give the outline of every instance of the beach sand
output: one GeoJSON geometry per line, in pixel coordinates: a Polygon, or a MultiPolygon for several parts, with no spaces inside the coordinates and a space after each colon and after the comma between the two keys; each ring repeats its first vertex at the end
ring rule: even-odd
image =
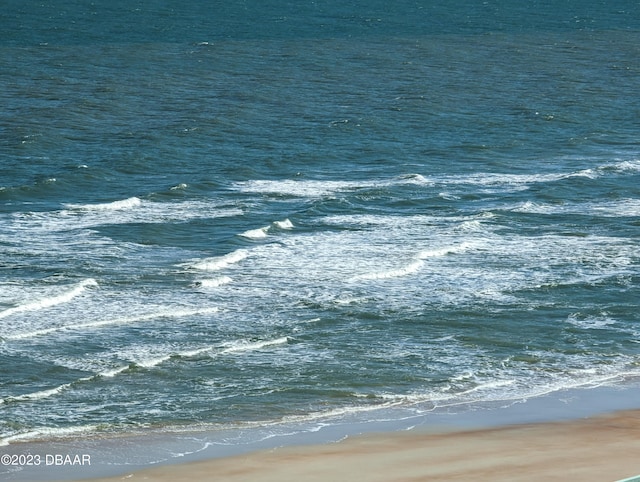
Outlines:
{"type": "Polygon", "coordinates": [[[474,481],[550,481],[611,482],[640,475],[640,410],[622,412],[572,421],[519,425],[486,429],[435,433],[416,430],[384,434],[375,434],[350,437],[340,442],[321,445],[288,447],[224,458],[183,464],[161,466],[120,476],[93,480],[103,482],[124,481],[219,481],[230,482],[245,481],[258,482],[373,481],[388,482],[469,480],[474,481]]]}

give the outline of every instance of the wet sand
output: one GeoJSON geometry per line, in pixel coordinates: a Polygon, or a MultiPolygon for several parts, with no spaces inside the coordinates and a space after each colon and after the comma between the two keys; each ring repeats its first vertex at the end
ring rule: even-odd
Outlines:
{"type": "Polygon", "coordinates": [[[640,410],[621,412],[567,422],[540,423],[475,430],[428,433],[420,430],[350,437],[340,442],[321,445],[288,447],[218,459],[163,466],[110,478],[92,479],[99,482],[130,481],[162,482],[167,481],[281,482],[370,481],[390,482],[471,480],[476,481],[552,481],[611,482],[640,475],[640,410]]]}

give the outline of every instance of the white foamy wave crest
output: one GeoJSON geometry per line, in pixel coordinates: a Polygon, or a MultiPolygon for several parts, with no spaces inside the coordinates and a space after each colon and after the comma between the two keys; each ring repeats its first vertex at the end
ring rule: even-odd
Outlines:
{"type": "Polygon", "coordinates": [[[0,312],[0,319],[17,313],[41,310],[44,309],[61,304],[66,303],[83,293],[87,287],[94,287],[99,285],[94,279],[86,279],[81,282],[71,290],[62,293],[23,304],[10,308],[0,312]]]}
{"type": "Polygon", "coordinates": [[[227,347],[220,351],[219,354],[228,354],[259,350],[266,347],[276,345],[287,344],[289,341],[289,337],[285,337],[277,338],[278,339],[264,341],[254,342],[249,342],[245,341],[235,342],[230,343],[227,347]]]}
{"type": "Polygon", "coordinates": [[[614,201],[600,202],[576,203],[557,205],[536,203],[527,201],[510,208],[511,211],[516,212],[539,214],[585,214],[606,217],[634,217],[640,215],[640,200],[634,199],[623,199],[614,201]]]}
{"type": "Polygon", "coordinates": [[[636,172],[640,172],[640,160],[624,160],[626,161],[621,161],[610,164],[603,165],[598,167],[598,171],[613,171],[619,173],[636,172]]]}
{"type": "Polygon", "coordinates": [[[161,364],[171,359],[174,354],[170,354],[162,356],[146,359],[134,362],[134,366],[137,366],[145,368],[152,368],[161,364]]]}
{"type": "Polygon", "coordinates": [[[623,174],[631,172],[640,172],[640,160],[628,160],[626,161],[621,161],[613,163],[601,165],[594,168],[581,169],[565,177],[585,177],[591,179],[595,179],[610,173],[623,174]]]}
{"type": "Polygon", "coordinates": [[[482,221],[476,219],[476,220],[465,221],[461,223],[455,228],[457,232],[463,232],[474,233],[486,231],[486,227],[482,221]]]}
{"type": "Polygon", "coordinates": [[[271,228],[274,227],[284,230],[289,230],[294,227],[292,222],[288,218],[280,221],[274,221],[271,225],[259,228],[246,231],[239,235],[250,239],[260,239],[266,237],[271,228]]]}
{"type": "Polygon", "coordinates": [[[95,211],[112,211],[129,209],[140,206],[143,202],[137,196],[125,199],[107,203],[91,204],[66,204],[65,207],[72,210],[95,211]]]}
{"type": "MultiPolygon", "coordinates": [[[[103,371],[96,375],[82,380],[91,380],[97,377],[112,377],[128,371],[137,367],[149,369],[160,365],[174,358],[190,358],[209,353],[214,357],[218,355],[236,354],[259,350],[266,347],[288,343],[290,337],[282,337],[277,339],[257,342],[249,342],[244,340],[226,343],[224,348],[214,353],[216,347],[212,346],[177,352],[171,352],[158,356],[151,356],[147,358],[140,358],[122,366],[112,369],[103,371]]],[[[57,389],[53,389],[49,395],[54,395],[57,389]]],[[[57,388],[63,390],[69,387],[65,386],[57,388]]]]}
{"type": "Polygon", "coordinates": [[[423,186],[431,186],[434,184],[433,180],[427,178],[419,174],[408,174],[406,175],[400,176],[396,182],[399,184],[411,184],[423,186]]]}
{"type": "Polygon", "coordinates": [[[477,385],[465,391],[461,392],[456,395],[460,396],[467,395],[478,392],[483,392],[492,391],[497,388],[507,387],[516,385],[516,380],[512,379],[508,379],[504,380],[493,380],[489,381],[481,382],[477,385]]]}
{"type": "Polygon", "coordinates": [[[418,256],[419,259],[425,259],[435,257],[440,257],[445,256],[450,254],[454,254],[463,252],[467,250],[471,247],[471,243],[464,242],[459,245],[428,250],[421,251],[418,256]]]}
{"type": "Polygon", "coordinates": [[[364,280],[374,280],[396,278],[411,275],[417,273],[424,265],[424,260],[429,258],[440,257],[452,254],[464,252],[471,246],[471,243],[464,242],[458,245],[420,251],[414,260],[405,266],[395,269],[380,271],[358,275],[352,278],[351,281],[364,280]]]}
{"type": "MultiPolygon", "coordinates": [[[[445,185],[443,186],[472,185],[481,186],[489,189],[496,188],[506,188],[517,191],[526,190],[530,186],[535,184],[561,181],[567,179],[579,177],[585,177],[590,179],[594,179],[612,172],[617,173],[636,172],[640,170],[640,161],[623,161],[617,163],[604,165],[593,168],[589,168],[571,172],[555,172],[531,174],[517,174],[482,172],[465,175],[445,176],[434,178],[433,183],[445,185]]],[[[452,193],[446,193],[448,196],[452,193]]]]}
{"type": "Polygon", "coordinates": [[[602,203],[588,205],[592,213],[606,217],[631,217],[640,216],[640,199],[622,199],[620,200],[602,203]]]}
{"type": "Polygon", "coordinates": [[[438,195],[440,198],[451,201],[455,201],[460,199],[460,196],[447,192],[440,192],[438,195]]]}
{"type": "Polygon", "coordinates": [[[227,276],[218,277],[218,278],[198,280],[194,282],[193,286],[197,288],[213,288],[221,286],[228,284],[232,282],[232,278],[227,276]]]}
{"type": "Polygon", "coordinates": [[[212,351],[214,348],[213,346],[209,346],[207,347],[201,348],[182,352],[178,355],[185,358],[191,358],[199,356],[212,351]]]}
{"type": "Polygon", "coordinates": [[[359,398],[369,398],[374,397],[383,401],[382,403],[358,405],[284,417],[285,422],[308,422],[323,419],[343,419],[348,415],[373,411],[378,411],[399,406],[410,407],[413,414],[427,413],[461,405],[468,406],[475,403],[494,402],[517,402],[546,395],[568,389],[577,388],[592,388],[614,384],[628,377],[637,376],[637,370],[631,371],[624,370],[610,373],[595,373],[591,371],[586,371],[582,373],[575,373],[576,378],[568,377],[561,377],[546,385],[530,386],[519,383],[518,378],[509,376],[502,379],[479,379],[471,374],[471,378],[475,379],[475,385],[460,391],[451,391],[451,385],[445,386],[443,390],[419,392],[405,394],[384,392],[372,394],[368,393],[364,394],[354,393],[353,396],[359,398]]]}
{"type": "Polygon", "coordinates": [[[632,160],[630,161],[624,161],[618,164],[617,168],[623,171],[627,171],[640,172],[640,160],[632,160]]]}
{"type": "Polygon", "coordinates": [[[592,169],[590,168],[588,169],[584,169],[573,173],[568,175],[567,177],[571,178],[572,177],[584,177],[590,179],[594,179],[600,176],[596,169],[592,169]]]}
{"type": "Polygon", "coordinates": [[[401,277],[413,274],[419,271],[424,264],[422,260],[418,259],[403,267],[397,269],[377,272],[364,274],[353,277],[352,280],[374,280],[394,278],[401,277]]]}
{"type": "Polygon", "coordinates": [[[151,357],[131,362],[130,364],[111,371],[101,373],[102,376],[113,376],[131,369],[137,367],[149,369],[160,365],[174,358],[191,358],[211,351],[213,347],[209,345],[208,347],[185,351],[168,353],[164,355],[156,357],[151,357]]]}
{"type": "Polygon", "coordinates": [[[282,195],[300,197],[322,197],[336,192],[364,187],[362,183],[346,181],[299,180],[282,180],[278,181],[264,180],[255,180],[236,183],[236,188],[242,192],[260,194],[265,194],[282,195]]]}
{"type": "Polygon", "coordinates": [[[219,257],[208,258],[189,265],[192,268],[205,271],[216,271],[224,269],[245,259],[249,256],[249,251],[245,249],[240,249],[219,257]]]}
{"type": "Polygon", "coordinates": [[[13,218],[13,228],[20,232],[37,234],[84,229],[109,224],[152,223],[174,221],[184,221],[192,219],[211,219],[243,215],[243,210],[226,202],[188,200],[184,201],[163,202],[143,201],[136,197],[132,197],[124,200],[101,204],[65,204],[63,209],[59,211],[28,213],[14,213],[13,218]]]}
{"type": "Polygon", "coordinates": [[[171,359],[175,355],[172,353],[168,353],[160,356],[152,356],[145,358],[140,358],[136,360],[128,362],[126,364],[113,368],[101,371],[92,377],[90,379],[107,378],[111,378],[138,368],[150,369],[162,364],[171,359]]]}
{"type": "Polygon", "coordinates": [[[240,234],[240,236],[250,239],[261,239],[267,237],[267,234],[270,228],[270,226],[260,228],[246,231],[240,234]]]}
{"type": "Polygon", "coordinates": [[[582,316],[577,313],[571,315],[567,318],[567,322],[580,328],[587,329],[602,329],[610,326],[616,324],[616,319],[611,318],[605,311],[598,316],[582,316]]]}
{"type": "Polygon", "coordinates": [[[275,221],[273,224],[277,227],[281,229],[287,229],[285,230],[291,229],[295,226],[293,224],[289,219],[284,219],[286,220],[279,221],[275,221]]]}
{"type": "Polygon", "coordinates": [[[107,370],[101,372],[96,376],[106,378],[111,378],[130,369],[130,365],[124,365],[126,366],[121,366],[113,369],[107,370]]]}
{"type": "Polygon", "coordinates": [[[22,333],[3,335],[4,340],[16,340],[36,337],[62,331],[93,329],[113,325],[120,325],[146,321],[162,318],[171,318],[171,319],[215,313],[220,310],[216,307],[189,310],[169,308],[163,311],[143,314],[135,316],[109,319],[90,322],[53,327],[22,333]]]}
{"type": "Polygon", "coordinates": [[[0,402],[5,403],[23,401],[32,401],[44,399],[52,397],[72,388],[74,384],[81,382],[89,381],[95,378],[94,376],[81,378],[73,382],[63,384],[53,388],[30,393],[14,396],[10,396],[0,400],[0,402]]]}
{"type": "Polygon", "coordinates": [[[410,174],[391,179],[375,179],[359,181],[302,180],[255,180],[236,183],[235,187],[239,190],[246,193],[265,194],[300,197],[319,197],[328,196],[340,192],[389,187],[394,186],[409,185],[432,186],[434,182],[419,174],[410,174]]]}
{"type": "Polygon", "coordinates": [[[24,442],[32,440],[43,439],[51,440],[52,439],[65,438],[71,436],[76,436],[83,433],[94,433],[99,427],[95,425],[85,425],[87,426],[60,428],[53,428],[43,427],[36,430],[16,434],[0,439],[0,446],[6,446],[15,442],[24,442]]]}
{"type": "Polygon", "coordinates": [[[561,208],[556,207],[546,204],[542,204],[529,201],[521,203],[511,209],[511,211],[516,212],[538,214],[550,214],[560,210],[561,208]]]}
{"type": "Polygon", "coordinates": [[[447,185],[467,184],[490,187],[495,186],[509,186],[527,189],[528,185],[532,184],[557,181],[565,178],[569,175],[562,173],[532,174],[521,174],[489,173],[485,172],[483,173],[477,173],[459,176],[448,176],[438,179],[447,185]]]}

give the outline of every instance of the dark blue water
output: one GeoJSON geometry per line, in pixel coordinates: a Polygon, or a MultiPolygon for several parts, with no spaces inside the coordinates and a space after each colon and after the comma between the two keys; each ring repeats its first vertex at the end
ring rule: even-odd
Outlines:
{"type": "Polygon", "coordinates": [[[397,407],[418,413],[463,403],[520,400],[569,388],[621,383],[639,374],[640,96],[640,12],[635,2],[365,2],[121,2],[92,5],[70,2],[4,2],[0,16],[0,433],[3,443],[71,435],[163,430],[196,430],[299,423],[317,428],[353,415],[374,420],[380,410],[397,407]]]}

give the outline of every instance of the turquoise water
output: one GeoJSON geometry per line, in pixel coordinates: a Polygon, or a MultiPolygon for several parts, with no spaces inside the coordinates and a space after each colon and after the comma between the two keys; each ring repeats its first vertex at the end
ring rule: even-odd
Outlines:
{"type": "Polygon", "coordinates": [[[303,2],[239,2],[223,7],[214,2],[115,2],[99,7],[67,2],[8,2],[0,17],[0,438],[3,444],[65,436],[113,434],[151,429],[184,431],[298,423],[319,428],[352,416],[373,420],[388,407],[422,413],[457,404],[520,400],[565,389],[621,383],[640,374],[639,264],[640,204],[640,14],[634,2],[539,2],[534,10],[525,2],[454,2],[438,7],[429,2],[303,2]]]}

